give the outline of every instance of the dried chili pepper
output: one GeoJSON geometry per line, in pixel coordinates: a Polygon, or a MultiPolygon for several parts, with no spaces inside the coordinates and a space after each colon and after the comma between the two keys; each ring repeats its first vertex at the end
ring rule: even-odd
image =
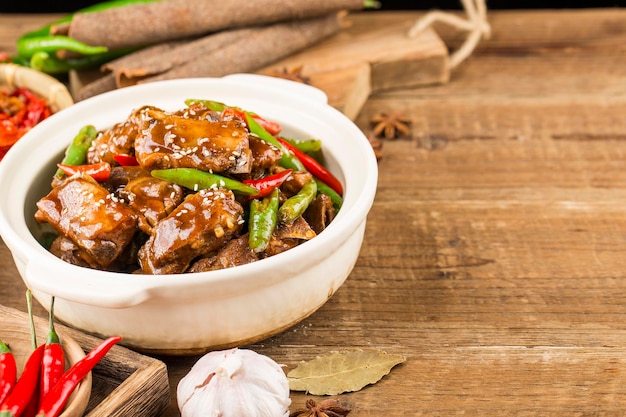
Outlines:
{"type": "Polygon", "coordinates": [[[139,164],[135,156],[131,155],[121,154],[117,154],[119,155],[114,155],[114,160],[122,166],[138,166],[139,164]]]}
{"type": "Polygon", "coordinates": [[[290,176],[293,170],[289,169],[285,170],[272,175],[257,179],[251,179],[243,180],[242,182],[255,188],[259,191],[257,194],[250,197],[255,198],[261,198],[265,197],[270,194],[273,190],[281,186],[284,181],[290,176]]]}
{"type": "Polygon", "coordinates": [[[274,188],[270,195],[260,200],[253,200],[250,205],[248,240],[250,248],[256,253],[262,252],[267,248],[272,234],[277,224],[279,201],[279,190],[274,188]]]}
{"type": "Polygon", "coordinates": [[[151,175],[156,178],[168,181],[185,187],[194,191],[197,191],[201,189],[224,188],[247,195],[253,196],[258,194],[257,189],[251,186],[230,178],[193,168],[171,168],[173,169],[152,170],[151,175]]]}
{"type": "Polygon", "coordinates": [[[333,189],[336,192],[341,196],[343,193],[343,187],[340,181],[320,163],[309,155],[301,151],[289,142],[281,138],[276,139],[292,152],[302,163],[309,172],[333,189]]]}
{"type": "MultiPolygon", "coordinates": [[[[121,340],[122,336],[114,336],[106,339],[90,351],[87,355],[77,362],[69,369],[65,372],[45,397],[38,410],[37,417],[55,417],[59,415],[78,383],[94,368],[113,346],[121,340]]],[[[1,413],[0,417],[3,417],[1,413]]]]}
{"type": "Polygon", "coordinates": [[[0,342],[0,403],[2,403],[7,397],[15,385],[17,378],[17,367],[15,357],[8,345],[1,341],[0,342]]]}
{"type": "Polygon", "coordinates": [[[78,173],[82,173],[88,175],[98,182],[103,182],[107,180],[110,176],[111,170],[111,165],[107,162],[99,162],[99,163],[84,165],[74,165],[57,164],[58,168],[65,174],[69,176],[74,175],[78,173]]]}
{"type": "Polygon", "coordinates": [[[19,378],[10,394],[4,401],[0,407],[0,417],[19,417],[23,412],[29,403],[38,386],[40,370],[42,361],[43,353],[45,346],[42,344],[33,351],[29,357],[19,378]]]}
{"type": "Polygon", "coordinates": [[[43,120],[50,116],[52,112],[45,99],[39,97],[24,87],[18,87],[8,94],[3,93],[0,97],[0,125],[0,148],[5,152],[30,129],[43,120]]]}
{"type": "Polygon", "coordinates": [[[42,361],[42,366],[40,378],[39,399],[40,403],[54,385],[65,371],[65,356],[64,351],[60,343],[59,337],[55,329],[54,322],[54,303],[55,297],[52,296],[49,314],[49,328],[42,361]]]}

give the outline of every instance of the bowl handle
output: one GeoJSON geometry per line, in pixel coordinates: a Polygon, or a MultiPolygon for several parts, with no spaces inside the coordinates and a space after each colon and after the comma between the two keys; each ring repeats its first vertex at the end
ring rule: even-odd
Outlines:
{"type": "Polygon", "coordinates": [[[121,284],[116,280],[99,277],[89,277],[89,280],[96,280],[93,286],[85,283],[86,278],[79,273],[73,271],[62,276],[51,276],[55,270],[38,262],[28,261],[25,268],[25,280],[29,288],[46,293],[51,296],[77,303],[106,308],[118,309],[131,307],[142,303],[149,298],[149,294],[141,282],[133,279],[132,274],[121,284]],[[107,291],[101,291],[104,287],[107,291]]]}
{"type": "Polygon", "coordinates": [[[321,104],[328,104],[328,98],[325,92],[317,88],[310,85],[276,77],[258,74],[237,73],[224,76],[222,78],[235,81],[239,84],[250,85],[251,87],[266,86],[275,91],[291,91],[295,94],[321,104]]]}

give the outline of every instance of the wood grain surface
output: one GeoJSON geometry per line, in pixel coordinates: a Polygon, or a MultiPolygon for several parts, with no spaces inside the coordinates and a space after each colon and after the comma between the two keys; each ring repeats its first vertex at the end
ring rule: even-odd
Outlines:
{"type": "MultiPolygon", "coordinates": [[[[291,369],[299,362],[333,350],[375,348],[405,355],[408,359],[375,385],[336,397],[353,409],[351,416],[503,416],[622,416],[626,408],[626,95],[626,11],[621,9],[489,12],[493,34],[471,57],[452,73],[446,85],[391,91],[370,96],[355,122],[368,133],[370,117],[383,111],[402,111],[413,120],[410,138],[383,142],[378,191],[368,222],[363,249],[352,275],[328,303],[305,321],[266,341],[249,346],[291,369]]],[[[23,286],[5,247],[0,247],[0,304],[24,310],[23,286]]],[[[178,416],[173,391],[198,357],[166,357],[173,400],[164,416],[178,416]]],[[[25,29],[29,21],[1,16],[0,21],[0,47],[10,48],[18,30],[25,29]]],[[[404,12],[360,14],[359,19],[393,24],[408,17],[404,12]]],[[[436,27],[446,44],[454,49],[463,36],[446,27],[436,27]]],[[[292,393],[294,409],[302,407],[309,395],[292,393]]]]}

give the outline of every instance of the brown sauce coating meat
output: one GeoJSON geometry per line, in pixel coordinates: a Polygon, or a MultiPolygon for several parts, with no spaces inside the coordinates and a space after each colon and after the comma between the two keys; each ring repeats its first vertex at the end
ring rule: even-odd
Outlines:
{"type": "MultiPolygon", "coordinates": [[[[150,170],[185,167],[215,173],[237,180],[262,178],[285,169],[279,163],[282,155],[279,149],[249,132],[245,121],[232,113],[224,117],[200,102],[174,112],[168,112],[152,106],[144,106],[132,112],[127,119],[99,132],[87,154],[87,164],[107,162],[112,166],[109,178],[100,183],[85,174],[54,178],[51,191],[37,202],[36,221],[50,224],[57,231],[49,247],[51,253],[66,262],[83,267],[116,272],[151,274],[172,274],[211,271],[247,264],[281,253],[317,236],[333,219],[336,213],[329,197],[320,193],[304,212],[289,224],[278,224],[272,232],[266,249],[257,253],[249,245],[249,222],[244,217],[249,211],[249,197],[223,188],[192,190],[152,176],[150,170]],[[135,156],[139,166],[120,166],[115,157],[120,154],[135,156]]],[[[301,190],[313,178],[309,171],[294,171],[280,187],[280,204],[301,190]]]]}
{"type": "Polygon", "coordinates": [[[216,270],[242,265],[256,261],[259,259],[256,253],[252,250],[248,244],[248,233],[233,239],[224,245],[214,256],[200,258],[189,268],[188,272],[200,272],[216,270]]]}
{"type": "Polygon", "coordinates": [[[243,207],[236,201],[232,192],[225,190],[202,190],[194,194],[189,195],[172,213],[158,223],[149,239],[139,251],[139,259],[141,267],[144,273],[153,274],[164,274],[181,273],[185,271],[193,259],[199,256],[216,250],[222,246],[242,229],[243,221],[243,207]]]}
{"type": "Polygon", "coordinates": [[[115,165],[114,155],[132,155],[134,152],[134,144],[136,136],[139,132],[140,122],[141,121],[139,116],[142,112],[151,107],[146,106],[138,110],[133,111],[129,117],[122,122],[117,123],[112,127],[99,132],[87,154],[87,161],[91,164],[101,162],[108,162],[115,165]]]}
{"type": "Polygon", "coordinates": [[[132,209],[137,213],[139,229],[144,232],[150,234],[153,227],[170,213],[183,201],[184,191],[182,187],[176,184],[153,177],[149,172],[138,166],[130,167],[114,167],[107,185],[132,209]]]}
{"type": "Polygon", "coordinates": [[[140,165],[147,170],[185,167],[190,168],[196,168],[212,172],[237,174],[250,172],[250,153],[248,137],[248,132],[245,125],[239,120],[221,121],[199,120],[191,119],[165,112],[160,110],[149,108],[142,112],[142,120],[140,132],[135,140],[135,154],[140,165]]]}
{"type": "Polygon", "coordinates": [[[78,175],[68,179],[59,186],[54,188],[48,195],[38,201],[35,217],[38,221],[44,221],[50,224],[61,234],[69,238],[85,251],[96,264],[105,267],[113,263],[135,236],[137,219],[135,213],[126,205],[120,202],[103,187],[87,176],[78,175]]]}

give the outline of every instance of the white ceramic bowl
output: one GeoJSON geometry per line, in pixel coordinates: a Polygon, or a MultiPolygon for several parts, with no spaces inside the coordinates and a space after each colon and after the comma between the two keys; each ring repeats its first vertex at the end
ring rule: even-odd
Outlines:
{"type": "Polygon", "coordinates": [[[0,234],[10,250],[23,280],[43,306],[49,305],[50,296],[55,295],[55,314],[57,319],[84,331],[101,336],[121,335],[126,345],[146,352],[170,354],[190,354],[255,342],[275,334],[297,323],[321,307],[345,281],[357,260],[363,239],[367,215],[374,200],[378,175],[376,159],[368,141],[355,124],[328,104],[324,93],[310,86],[281,79],[258,75],[239,74],[220,78],[187,79],[159,82],[119,89],[78,103],[49,118],[33,129],[14,146],[0,164],[0,195],[6,196],[0,202],[0,234]],[[344,184],[344,203],[335,220],[315,238],[281,254],[249,264],[212,272],[156,276],[104,272],[71,265],[55,257],[36,241],[38,227],[33,217],[36,201],[49,191],[51,177],[68,144],[82,126],[90,123],[100,130],[126,118],[134,108],[149,104],[171,111],[182,108],[187,97],[212,99],[254,111],[282,124],[284,134],[289,137],[315,137],[322,140],[327,166],[344,184]]]}

